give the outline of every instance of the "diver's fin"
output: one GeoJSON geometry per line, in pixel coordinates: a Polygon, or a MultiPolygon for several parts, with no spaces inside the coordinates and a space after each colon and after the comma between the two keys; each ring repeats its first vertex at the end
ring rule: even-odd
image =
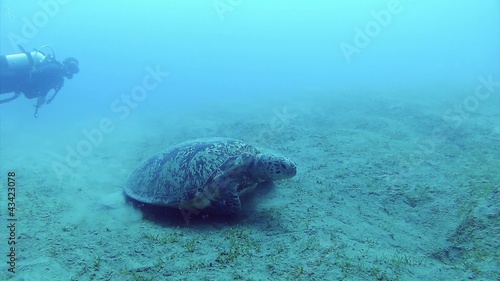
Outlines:
{"type": "Polygon", "coordinates": [[[0,100],[0,104],[6,103],[15,99],[19,97],[20,95],[19,91],[18,93],[17,91],[12,97],[0,100]]]}

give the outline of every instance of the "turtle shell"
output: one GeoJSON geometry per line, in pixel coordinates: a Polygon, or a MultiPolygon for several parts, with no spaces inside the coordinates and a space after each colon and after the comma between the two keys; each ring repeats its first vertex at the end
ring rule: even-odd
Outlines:
{"type": "MultiPolygon", "coordinates": [[[[220,186],[221,183],[213,183],[214,178],[228,170],[234,168],[234,159],[242,155],[256,155],[260,152],[254,147],[242,141],[228,138],[211,138],[209,139],[199,139],[181,143],[151,157],[135,168],[126,183],[124,190],[126,195],[138,201],[151,204],[178,207],[182,204],[190,204],[210,188],[222,189],[226,186],[220,186]]],[[[236,179],[237,184],[236,191],[241,192],[257,183],[246,173],[241,172],[236,179]]],[[[232,184],[236,181],[222,182],[222,184],[232,184]]]]}

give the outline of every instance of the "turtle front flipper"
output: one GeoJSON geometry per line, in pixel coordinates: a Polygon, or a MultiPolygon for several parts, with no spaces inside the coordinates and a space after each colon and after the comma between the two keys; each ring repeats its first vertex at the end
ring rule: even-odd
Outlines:
{"type": "Polygon", "coordinates": [[[239,212],[241,208],[241,204],[237,189],[238,185],[240,184],[243,173],[248,170],[250,166],[254,161],[254,156],[246,153],[240,155],[228,158],[225,163],[223,163],[218,171],[218,173],[211,182],[207,183],[207,187],[205,193],[211,194],[211,208],[214,212],[228,214],[235,214],[239,212]]]}
{"type": "Polygon", "coordinates": [[[241,202],[239,196],[234,188],[233,192],[228,192],[227,194],[223,194],[222,197],[217,200],[212,202],[211,207],[212,210],[217,213],[232,215],[237,214],[241,209],[241,202]]]}

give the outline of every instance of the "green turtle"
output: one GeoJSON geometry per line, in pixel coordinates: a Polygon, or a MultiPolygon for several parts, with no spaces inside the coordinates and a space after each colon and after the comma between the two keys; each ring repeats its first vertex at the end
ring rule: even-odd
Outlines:
{"type": "Polygon", "coordinates": [[[240,196],[254,189],[258,183],[290,178],[296,175],[296,164],[288,158],[268,153],[261,153],[254,147],[242,141],[228,138],[210,138],[208,139],[199,139],[182,143],[169,148],[147,159],[132,172],[127,181],[124,188],[125,194],[131,198],[144,203],[180,208],[180,209],[213,211],[218,213],[235,214],[241,210],[240,196]]]}

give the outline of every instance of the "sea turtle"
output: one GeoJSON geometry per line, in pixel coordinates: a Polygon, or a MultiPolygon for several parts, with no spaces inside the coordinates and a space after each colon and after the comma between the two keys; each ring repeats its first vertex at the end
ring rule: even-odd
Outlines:
{"type": "Polygon", "coordinates": [[[169,148],[151,157],[138,166],[129,177],[124,188],[125,194],[135,200],[149,204],[173,207],[190,210],[201,210],[226,214],[236,214],[241,210],[240,195],[254,189],[257,184],[262,182],[292,178],[296,173],[296,164],[288,158],[267,153],[261,153],[254,147],[242,141],[228,138],[210,138],[208,139],[199,139],[182,143],[169,148]]]}

